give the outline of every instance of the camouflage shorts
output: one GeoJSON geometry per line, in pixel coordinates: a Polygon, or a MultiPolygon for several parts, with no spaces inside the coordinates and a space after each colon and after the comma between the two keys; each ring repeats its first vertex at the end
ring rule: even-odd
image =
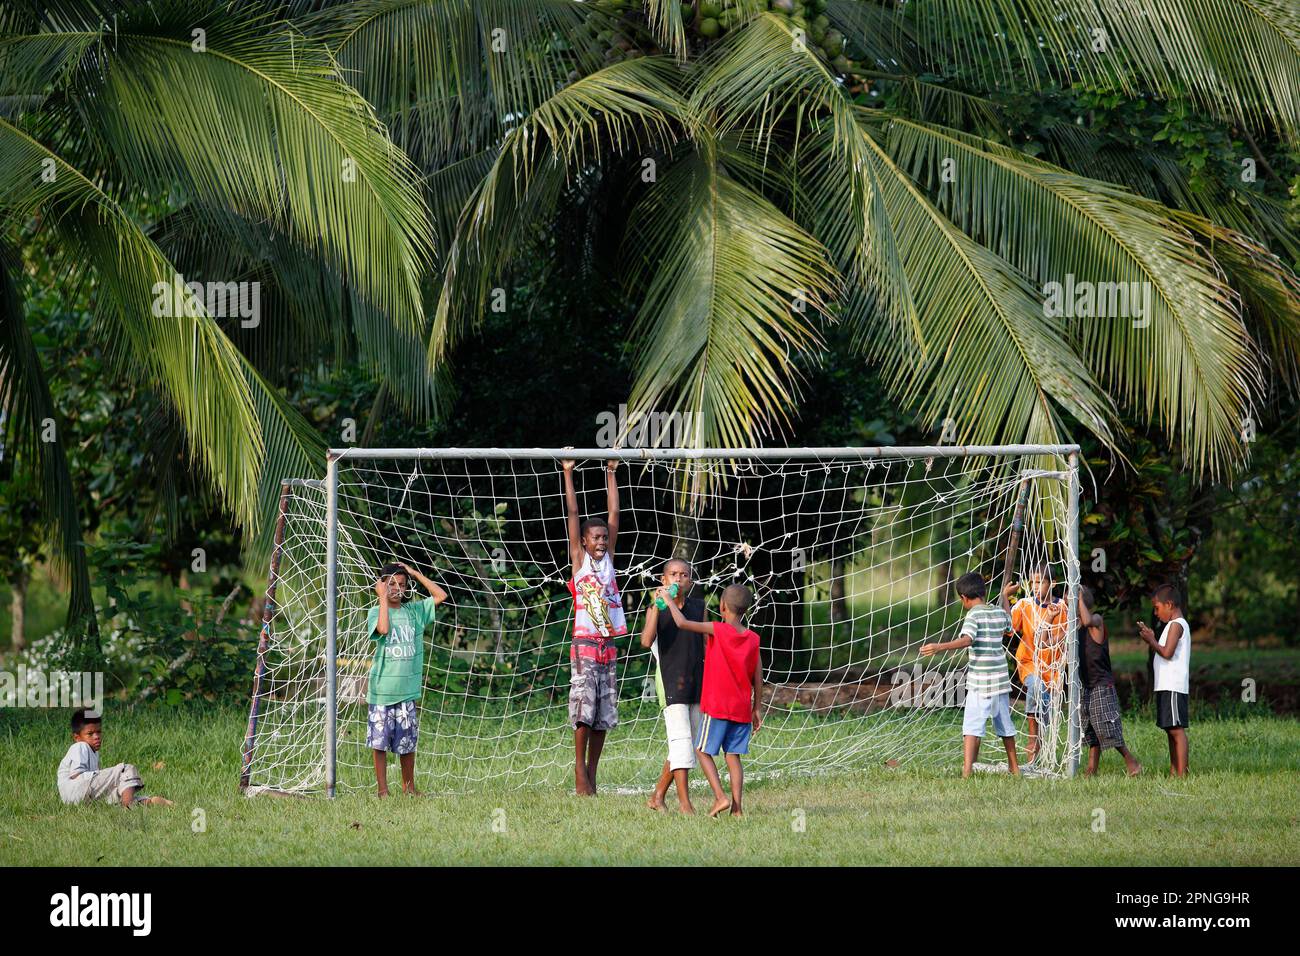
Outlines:
{"type": "Polygon", "coordinates": [[[572,659],[572,675],[568,705],[570,722],[575,728],[581,724],[590,726],[594,730],[603,731],[615,727],[618,721],[617,705],[618,694],[616,662],[600,663],[589,658],[577,657],[572,659]]]}

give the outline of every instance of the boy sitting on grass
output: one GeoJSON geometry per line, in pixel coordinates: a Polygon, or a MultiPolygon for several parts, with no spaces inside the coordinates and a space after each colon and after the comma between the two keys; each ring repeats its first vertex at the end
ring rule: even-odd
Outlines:
{"type": "Polygon", "coordinates": [[[628,633],[613,561],[619,521],[619,500],[616,474],[617,460],[606,461],[608,519],[593,518],[580,522],[572,474],[576,462],[569,459],[562,461],[570,561],[572,576],[569,585],[575,606],[571,658],[572,673],[568,709],[575,736],[575,790],[578,795],[595,795],[597,769],[607,731],[617,725],[618,690],[614,639],[628,633]]]}
{"type": "MultiPolygon", "coordinates": [[[[680,810],[688,815],[694,813],[688,790],[688,772],[696,766],[694,743],[700,724],[700,705],[704,668],[704,644],[695,635],[682,633],[668,612],[661,613],[655,600],[651,602],[641,637],[642,647],[652,647],[657,663],[657,685],[668,739],[668,757],[647,805],[657,811],[663,811],[668,786],[675,780],[680,810]]],[[[688,621],[704,622],[705,610],[702,599],[688,596],[692,581],[691,567],[685,560],[675,558],[666,563],[661,580],[662,588],[669,593],[676,585],[676,598],[666,599],[677,607],[688,621]]]]}
{"type": "Polygon", "coordinates": [[[942,651],[970,648],[963,723],[964,778],[971,776],[988,720],[992,719],[995,733],[1002,738],[1007,754],[1010,773],[1019,775],[1015,746],[1015,728],[1011,718],[1009,700],[1011,688],[1002,638],[1011,631],[1011,620],[1005,609],[986,604],[987,585],[980,574],[972,572],[960,577],[955,584],[955,589],[966,612],[959,637],[953,641],[924,644],[919,651],[923,658],[942,651]]]}
{"type": "Polygon", "coordinates": [[[448,597],[444,590],[421,573],[397,561],[382,568],[375,585],[377,604],[369,610],[368,623],[371,640],[375,642],[374,660],[369,673],[367,700],[368,704],[367,745],[372,749],[379,798],[388,797],[387,752],[399,755],[402,792],[415,797],[414,764],[419,732],[418,703],[422,695],[424,631],[435,620],[435,608],[448,597]],[[430,592],[431,598],[404,604],[413,577],[430,592]]]}
{"type": "Polygon", "coordinates": [[[1168,583],[1156,589],[1151,598],[1156,617],[1164,624],[1159,640],[1145,622],[1138,622],[1139,637],[1154,650],[1154,685],[1158,726],[1167,732],[1171,775],[1181,777],[1186,775],[1188,767],[1188,716],[1191,632],[1185,617],[1178,588],[1168,583]]]}
{"type": "Polygon", "coordinates": [[[743,770],[740,757],[747,754],[751,735],[761,729],[762,676],[758,634],[744,627],[743,618],[753,602],[748,588],[734,584],[725,589],[720,602],[721,622],[702,622],[689,621],[664,588],[659,593],[679,630],[705,635],[706,643],[700,726],[696,741],[698,759],[715,797],[708,816],[715,817],[728,808],[732,816],[743,816],[743,770]],[[730,801],[723,791],[714,758],[720,750],[725,751],[731,791],[730,801]]]}
{"type": "Polygon", "coordinates": [[[1110,661],[1107,629],[1102,616],[1094,611],[1094,596],[1091,589],[1085,586],[1079,588],[1079,651],[1082,681],[1085,692],[1083,712],[1084,734],[1089,750],[1088,762],[1085,776],[1093,776],[1097,771],[1101,752],[1105,749],[1115,748],[1124,759],[1129,776],[1136,776],[1142,768],[1124,744],[1119,702],[1110,661]]]}
{"type": "Polygon", "coordinates": [[[110,804],[117,804],[129,809],[133,804],[173,806],[173,802],[161,796],[147,796],[138,792],[143,783],[137,769],[133,764],[121,763],[104,770],[100,769],[99,754],[102,744],[102,717],[84,710],[77,710],[72,714],[71,723],[73,742],[59,766],[57,773],[57,789],[64,804],[79,804],[101,799],[110,804]]]}

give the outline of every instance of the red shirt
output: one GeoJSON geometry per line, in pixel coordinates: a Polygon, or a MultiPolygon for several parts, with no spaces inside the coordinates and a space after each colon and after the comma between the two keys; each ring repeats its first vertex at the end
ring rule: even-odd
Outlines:
{"type": "Polygon", "coordinates": [[[751,723],[753,711],[753,676],[759,663],[759,636],[751,630],[739,631],[722,620],[713,623],[713,636],[707,640],[703,684],[700,707],[702,712],[714,718],[751,723]]]}

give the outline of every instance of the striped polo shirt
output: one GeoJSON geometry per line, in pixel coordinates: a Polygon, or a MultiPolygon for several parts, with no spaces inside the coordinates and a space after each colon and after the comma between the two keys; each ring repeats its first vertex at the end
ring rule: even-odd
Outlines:
{"type": "Polygon", "coordinates": [[[1006,654],[1003,645],[1003,637],[1011,628],[1010,618],[1002,608],[984,603],[971,608],[966,614],[960,634],[971,638],[966,687],[967,693],[987,697],[1009,692],[1011,688],[1006,654]]]}

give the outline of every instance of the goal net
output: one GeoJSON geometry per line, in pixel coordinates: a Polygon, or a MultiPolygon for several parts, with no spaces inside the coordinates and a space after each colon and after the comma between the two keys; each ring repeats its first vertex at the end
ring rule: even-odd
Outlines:
{"type": "MultiPolygon", "coordinates": [[[[374,787],[372,756],[366,744],[368,678],[374,651],[367,620],[380,567],[398,560],[420,570],[450,594],[423,636],[423,684],[418,706],[417,785],[432,792],[573,785],[573,739],[567,711],[573,617],[561,455],[578,458],[574,476],[581,517],[606,517],[605,460],[616,457],[620,518],[614,557],[629,634],[617,640],[620,721],[607,737],[597,782],[603,788],[647,789],[666,757],[666,739],[655,683],[655,659],[638,638],[667,560],[682,556],[693,568],[693,590],[716,620],[720,592],[733,581],[747,585],[756,597],[747,622],[760,636],[765,674],[764,721],[746,763],[750,778],[907,766],[959,767],[967,651],[921,656],[922,645],[957,638],[963,613],[952,584],[967,571],[984,575],[994,604],[1009,581],[1027,598],[1030,579],[1045,571],[1065,624],[1051,631],[1045,614],[1021,614],[1038,645],[1037,667],[1048,692],[1029,709],[1014,636],[1005,643],[1019,751],[1027,749],[1027,711],[1034,711],[1039,743],[1035,773],[1071,774],[1079,750],[1074,638],[1078,571],[1073,447],[1020,446],[1007,448],[707,450],[347,450],[333,453],[326,481],[286,481],[241,778],[255,791],[334,791],[374,787]]],[[[987,770],[1005,769],[1005,751],[990,727],[979,756],[987,770]]]]}

